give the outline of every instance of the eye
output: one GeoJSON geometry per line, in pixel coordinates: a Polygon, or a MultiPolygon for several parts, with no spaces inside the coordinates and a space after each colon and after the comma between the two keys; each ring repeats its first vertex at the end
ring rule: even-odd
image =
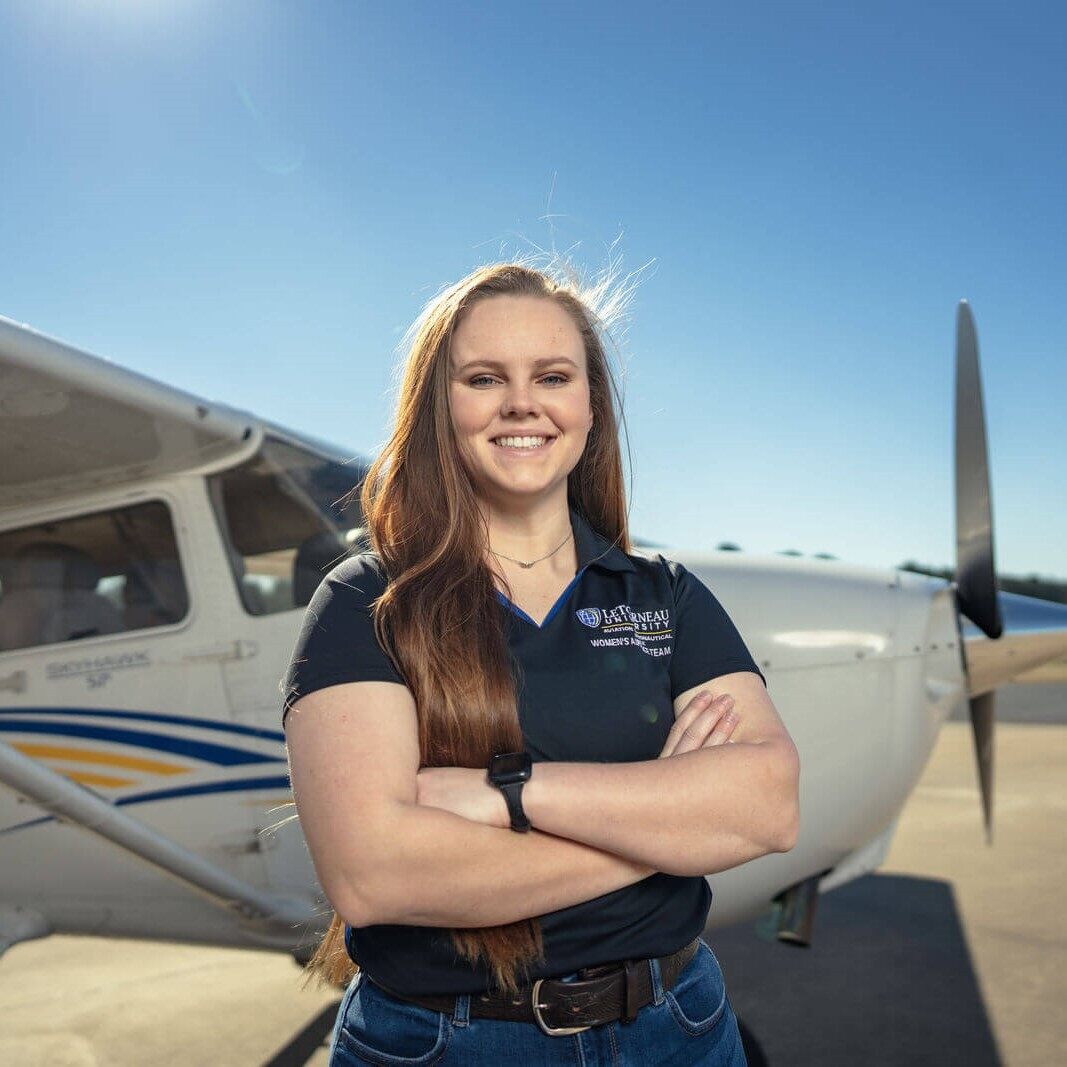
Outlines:
{"type": "MultiPolygon", "coordinates": [[[[476,387],[482,382],[493,382],[494,376],[486,374],[472,376],[469,380],[470,385],[476,387]]],[[[569,380],[566,375],[554,372],[544,376],[541,380],[543,382],[549,379],[558,379],[560,383],[565,383],[569,380]]]]}

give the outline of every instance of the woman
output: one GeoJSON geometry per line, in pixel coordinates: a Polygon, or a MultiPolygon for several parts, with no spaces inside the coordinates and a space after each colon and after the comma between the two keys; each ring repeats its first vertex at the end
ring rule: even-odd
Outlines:
{"type": "Polygon", "coordinates": [[[316,872],[336,915],[310,967],[348,983],[331,1039],[330,1064],[397,1064],[746,1063],[719,962],[701,937],[712,896],[703,876],[794,845],[798,819],[796,752],[742,638],[712,593],[678,562],[630,554],[613,388],[595,309],[574,287],[514,262],[481,267],[431,301],[413,328],[392,435],[363,481],[361,501],[373,547],[334,566],[311,599],[285,680],[286,731],[294,798],[316,872]]]}

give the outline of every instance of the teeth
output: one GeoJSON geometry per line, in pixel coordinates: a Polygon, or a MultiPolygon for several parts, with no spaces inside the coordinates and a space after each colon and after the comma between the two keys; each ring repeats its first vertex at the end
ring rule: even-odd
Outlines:
{"type": "Polygon", "coordinates": [[[538,437],[524,436],[522,437],[502,437],[495,439],[497,444],[507,447],[529,448],[541,446],[548,438],[542,436],[538,437]]]}

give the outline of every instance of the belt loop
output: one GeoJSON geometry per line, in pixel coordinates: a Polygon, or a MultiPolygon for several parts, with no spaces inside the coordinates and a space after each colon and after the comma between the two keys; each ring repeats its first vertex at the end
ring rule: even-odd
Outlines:
{"type": "Polygon", "coordinates": [[[659,958],[652,958],[648,961],[650,967],[653,1002],[657,1007],[663,1002],[665,995],[659,958]]]}
{"type": "Polygon", "coordinates": [[[452,1018],[453,1024],[458,1027],[465,1027],[468,1025],[471,999],[471,994],[456,994],[455,1003],[452,1018]]]}
{"type": "Polygon", "coordinates": [[[640,967],[648,963],[647,960],[636,961],[632,960],[624,960],[624,997],[623,1012],[620,1021],[624,1023],[633,1022],[636,1018],[639,1010],[638,1003],[638,976],[640,967]]]}

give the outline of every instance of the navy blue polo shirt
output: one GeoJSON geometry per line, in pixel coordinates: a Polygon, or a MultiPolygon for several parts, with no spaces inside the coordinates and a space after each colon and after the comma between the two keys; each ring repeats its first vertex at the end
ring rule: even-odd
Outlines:
{"type": "MultiPolygon", "coordinates": [[[[763,678],[739,632],[713,593],[680,563],[659,556],[628,555],[602,536],[571,506],[578,570],[540,625],[498,591],[515,671],[521,729],[532,759],[595,762],[639,761],[658,758],[674,720],[674,697],[721,674],[750,670],[763,678]]],[[[559,976],[599,962],[670,954],[703,932],[712,895],[704,876],[682,877],[658,872],[633,885],[539,917],[547,961],[530,967],[531,978],[559,976]]],[[[366,552],[346,558],[329,572],[311,599],[281,688],[285,696],[283,715],[298,697],[329,685],[362,680],[403,681],[374,635],[370,604],[385,589],[385,572],[375,553],[366,552]]],[[[348,951],[372,979],[402,994],[479,993],[492,985],[488,969],[456,955],[446,928],[386,924],[345,928],[348,951]]]]}

